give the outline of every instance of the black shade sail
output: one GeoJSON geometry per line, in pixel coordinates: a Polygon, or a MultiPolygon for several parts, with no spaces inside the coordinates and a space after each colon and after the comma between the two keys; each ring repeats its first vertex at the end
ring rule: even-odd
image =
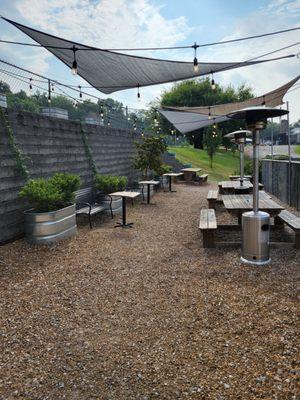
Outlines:
{"type": "Polygon", "coordinates": [[[171,82],[192,78],[209,74],[266,62],[288,57],[288,56],[275,58],[270,60],[260,60],[245,62],[224,62],[220,63],[212,62],[199,62],[199,72],[194,73],[193,62],[184,62],[133,56],[112,51],[99,49],[60,38],[28,27],[8,19],[4,18],[8,22],[12,24],[44,47],[71,68],[74,60],[74,45],[78,69],[78,75],[85,79],[90,84],[95,88],[102,92],[107,94],[121,90],[171,82]]]}

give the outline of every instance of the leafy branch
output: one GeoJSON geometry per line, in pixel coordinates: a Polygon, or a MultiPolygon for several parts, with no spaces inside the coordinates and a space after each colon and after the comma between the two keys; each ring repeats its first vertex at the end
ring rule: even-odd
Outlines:
{"type": "Polygon", "coordinates": [[[94,161],[92,153],[89,145],[87,136],[83,128],[82,123],[80,123],[80,128],[81,136],[85,151],[89,164],[93,174],[93,176],[94,178],[97,173],[97,169],[95,161],[94,161]]]}

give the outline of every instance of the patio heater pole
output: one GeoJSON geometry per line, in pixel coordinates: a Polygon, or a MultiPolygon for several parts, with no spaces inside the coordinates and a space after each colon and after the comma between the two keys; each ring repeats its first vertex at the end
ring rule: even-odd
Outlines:
{"type": "Polygon", "coordinates": [[[274,156],[273,147],[273,128],[274,130],[273,123],[273,117],[271,120],[271,157],[273,161],[273,154],[274,156]]]}
{"type": "MultiPolygon", "coordinates": [[[[291,204],[291,152],[290,133],[290,127],[289,114],[287,114],[287,120],[288,128],[287,126],[288,144],[288,158],[289,162],[288,177],[288,202],[290,206],[291,204]]],[[[289,112],[289,103],[287,100],[286,105],[287,105],[287,109],[289,112]]]]}
{"type": "Polygon", "coordinates": [[[240,156],[240,184],[241,188],[243,186],[244,176],[244,138],[243,140],[242,138],[243,142],[241,140],[239,144],[238,144],[240,156]]]}
{"type": "Polygon", "coordinates": [[[259,152],[260,134],[260,130],[263,129],[263,124],[259,122],[257,122],[253,130],[253,211],[256,215],[259,209],[259,152]]]}

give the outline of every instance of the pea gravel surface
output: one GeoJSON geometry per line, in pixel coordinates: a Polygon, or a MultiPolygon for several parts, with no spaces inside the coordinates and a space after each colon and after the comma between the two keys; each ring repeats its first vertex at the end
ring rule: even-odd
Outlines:
{"type": "MultiPolygon", "coordinates": [[[[0,247],[1,302],[0,351],[0,399],[127,399],[236,399],[299,399],[299,307],[298,298],[300,253],[290,246],[282,246],[271,250],[272,264],[262,267],[245,266],[239,261],[240,250],[236,248],[203,249],[201,235],[198,230],[200,209],[207,206],[206,196],[210,186],[194,186],[176,185],[177,193],[161,192],[155,195],[151,205],[128,203],[128,221],[136,223],[133,229],[114,228],[114,220],[95,218],[95,227],[91,231],[85,218],[79,222],[78,236],[51,246],[30,246],[22,240],[0,247]]],[[[219,210],[217,216],[219,222],[228,222],[229,215],[219,210]]],[[[230,240],[231,230],[224,235],[230,240]]]]}

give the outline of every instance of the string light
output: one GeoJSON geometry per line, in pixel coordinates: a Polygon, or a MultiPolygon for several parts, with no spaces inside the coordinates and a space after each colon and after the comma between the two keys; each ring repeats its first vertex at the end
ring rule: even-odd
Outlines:
{"type": "Polygon", "coordinates": [[[76,51],[78,50],[75,46],[74,44],[72,48],[73,53],[73,57],[74,57],[72,65],[72,74],[75,75],[76,75],[78,71],[78,67],[76,57],[76,51]]]}
{"type": "Polygon", "coordinates": [[[265,95],[263,95],[263,100],[262,105],[263,105],[267,104],[265,102],[265,95]]]}
{"type": "Polygon", "coordinates": [[[211,72],[212,79],[211,80],[211,89],[214,90],[216,89],[216,86],[213,75],[213,72],[211,72]]]}
{"type": "Polygon", "coordinates": [[[210,105],[208,109],[209,109],[208,119],[210,120],[212,117],[211,116],[210,105]]]}
{"type": "Polygon", "coordinates": [[[196,43],[196,41],[192,47],[194,48],[194,57],[193,64],[194,72],[197,73],[199,72],[199,67],[197,57],[197,48],[199,47],[196,43]]]}
{"type": "Polygon", "coordinates": [[[171,132],[172,136],[174,134],[174,130],[172,128],[171,132]]]}
{"type": "Polygon", "coordinates": [[[216,129],[217,127],[215,120],[214,118],[213,120],[213,128],[216,129]]]}
{"type": "Polygon", "coordinates": [[[76,100],[74,103],[74,107],[77,109],[78,108],[78,104],[76,100]]]}
{"type": "Polygon", "coordinates": [[[82,93],[80,84],[78,87],[80,91],[79,94],[79,98],[82,98],[82,93]]]}
{"type": "Polygon", "coordinates": [[[100,115],[102,122],[104,119],[104,113],[103,106],[104,105],[100,104],[100,115]]]}
{"type": "Polygon", "coordinates": [[[107,125],[110,126],[111,125],[110,118],[108,118],[107,125]]]}
{"type": "Polygon", "coordinates": [[[141,97],[139,89],[140,87],[139,83],[137,86],[138,91],[137,92],[137,96],[139,102],[141,98],[141,97]]]}
{"type": "Polygon", "coordinates": [[[51,91],[55,92],[54,91],[54,83],[51,83],[51,91]]]}
{"type": "Polygon", "coordinates": [[[50,105],[51,101],[51,83],[49,79],[48,81],[48,102],[50,105]]]}
{"type": "Polygon", "coordinates": [[[32,88],[33,90],[32,85],[32,78],[29,78],[30,83],[29,84],[29,88],[30,92],[32,92],[32,88]]]}

